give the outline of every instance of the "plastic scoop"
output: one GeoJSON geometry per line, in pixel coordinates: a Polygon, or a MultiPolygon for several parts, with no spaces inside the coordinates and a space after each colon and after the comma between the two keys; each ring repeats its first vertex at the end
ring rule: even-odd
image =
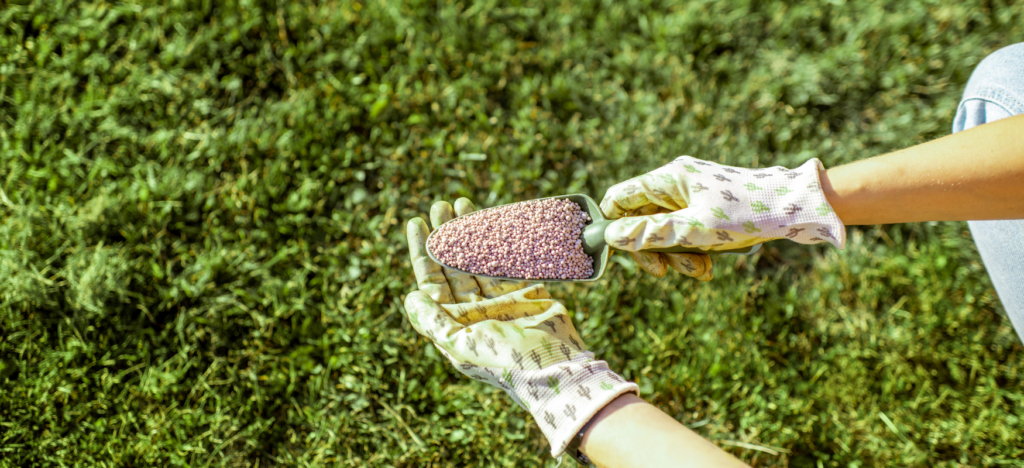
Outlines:
{"type": "MultiPolygon", "coordinates": [[[[604,233],[606,229],[614,220],[605,219],[597,203],[590,196],[583,194],[568,194],[552,197],[543,198],[537,200],[554,199],[567,199],[576,203],[590,216],[591,220],[584,228],[581,237],[582,245],[585,253],[592,257],[594,273],[590,278],[580,279],[528,279],[528,281],[551,282],[586,282],[595,281],[601,278],[607,266],[611,247],[606,243],[604,233]]],[[[666,248],[645,249],[640,252],[675,253],[686,253],[748,255],[755,253],[760,249],[761,243],[752,246],[729,250],[709,251],[691,247],[677,246],[666,248]]],[[[429,248],[431,237],[439,231],[435,229],[428,238],[426,243],[428,256],[435,262],[448,268],[481,277],[505,280],[524,280],[524,278],[518,278],[477,274],[461,269],[453,267],[439,260],[429,248]]],[[[498,207],[487,208],[493,209],[498,207]]]]}

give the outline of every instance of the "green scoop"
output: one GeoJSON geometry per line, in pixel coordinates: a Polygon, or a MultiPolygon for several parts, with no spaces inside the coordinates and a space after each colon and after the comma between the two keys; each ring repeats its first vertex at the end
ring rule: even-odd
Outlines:
{"type": "MultiPolygon", "coordinates": [[[[593,265],[594,273],[591,278],[581,279],[530,279],[530,281],[553,282],[587,282],[599,280],[606,269],[611,248],[606,243],[604,234],[606,227],[614,221],[604,217],[597,203],[586,194],[568,194],[542,199],[567,199],[576,203],[590,216],[591,220],[584,228],[581,238],[585,253],[592,257],[594,261],[593,265]]],[[[696,248],[679,246],[640,250],[644,252],[673,253],[699,253],[749,255],[756,252],[760,249],[761,243],[751,246],[732,250],[708,251],[696,248]]],[[[429,236],[426,243],[428,256],[435,262],[451,269],[471,274],[480,277],[504,280],[522,280],[522,278],[516,278],[475,274],[443,263],[429,250],[430,238],[429,236]]],[[[429,235],[433,236],[438,230],[436,229],[429,235]]]]}

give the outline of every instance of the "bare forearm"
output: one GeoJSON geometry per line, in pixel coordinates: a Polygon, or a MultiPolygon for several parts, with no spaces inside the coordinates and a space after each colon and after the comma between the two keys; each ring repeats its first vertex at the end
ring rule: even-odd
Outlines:
{"type": "Polygon", "coordinates": [[[927,221],[950,221],[1024,218],[1024,114],[987,124],[889,154],[829,169],[821,174],[822,185],[828,201],[845,225],[864,225],[927,221]]]}
{"type": "Polygon", "coordinates": [[[582,441],[580,448],[598,467],[607,468],[707,467],[747,467],[742,462],[684,426],[655,407],[633,394],[625,394],[616,399],[596,415],[582,441]]]}

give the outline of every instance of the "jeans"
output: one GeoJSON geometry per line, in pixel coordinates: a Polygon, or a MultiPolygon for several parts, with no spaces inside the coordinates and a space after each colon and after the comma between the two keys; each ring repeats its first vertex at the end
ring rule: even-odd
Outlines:
{"type": "MultiPolygon", "coordinates": [[[[989,55],[977,66],[969,80],[955,117],[952,129],[954,133],[1003,118],[1024,113],[1024,42],[1005,47],[989,55]]],[[[1024,341],[1024,220],[997,220],[993,221],[969,221],[969,227],[995,289],[1018,335],[1024,341]]],[[[1024,134],[1017,143],[1024,144],[1024,134]]]]}

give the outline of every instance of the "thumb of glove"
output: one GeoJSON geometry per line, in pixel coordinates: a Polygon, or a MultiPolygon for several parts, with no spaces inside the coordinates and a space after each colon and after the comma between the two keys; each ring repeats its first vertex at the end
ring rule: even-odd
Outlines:
{"type": "Polygon", "coordinates": [[[699,219],[697,208],[687,208],[671,213],[658,214],[623,218],[610,223],[604,232],[606,243],[616,249],[633,252],[649,249],[666,248],[677,246],[696,246],[704,231],[708,229],[706,222],[699,219]],[[700,234],[699,238],[693,235],[700,234]]]}

